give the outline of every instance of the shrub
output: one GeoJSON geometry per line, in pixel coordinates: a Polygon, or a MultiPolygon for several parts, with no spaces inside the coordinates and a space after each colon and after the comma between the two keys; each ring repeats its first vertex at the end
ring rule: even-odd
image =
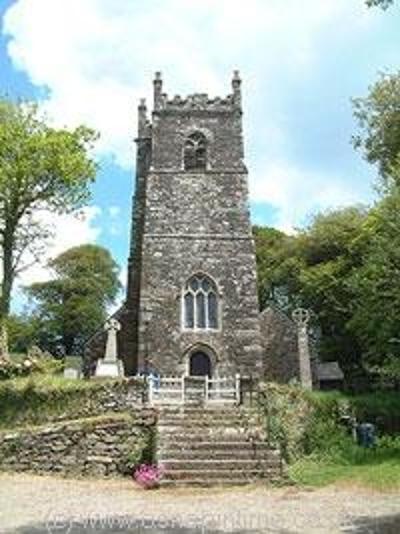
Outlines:
{"type": "Polygon", "coordinates": [[[18,377],[30,375],[32,363],[29,359],[25,360],[26,363],[15,362],[11,360],[7,359],[0,359],[0,380],[6,380],[18,377]]]}
{"type": "Polygon", "coordinates": [[[129,440],[127,444],[127,452],[125,456],[122,461],[123,463],[123,468],[126,473],[131,473],[141,464],[148,461],[152,462],[152,454],[150,450],[151,446],[151,437],[150,432],[144,432],[140,435],[135,437],[129,440]]]}
{"type": "Polygon", "coordinates": [[[63,362],[47,355],[39,358],[29,357],[29,356],[16,359],[0,359],[0,380],[8,380],[16,378],[29,376],[36,373],[41,374],[49,374],[51,375],[59,373],[63,370],[63,362]]]}
{"type": "Polygon", "coordinates": [[[35,362],[31,372],[50,375],[54,375],[58,374],[62,372],[64,368],[64,362],[55,358],[50,355],[46,356],[42,356],[41,358],[38,358],[31,361],[35,362]]]}
{"type": "Polygon", "coordinates": [[[344,419],[351,417],[351,410],[347,399],[336,393],[329,394],[311,393],[296,385],[282,385],[267,383],[262,386],[260,398],[261,408],[264,414],[268,440],[272,446],[279,446],[286,461],[292,461],[306,454],[311,454],[316,450],[326,452],[332,450],[337,450],[341,443],[350,439],[344,426],[339,423],[344,419]]]}

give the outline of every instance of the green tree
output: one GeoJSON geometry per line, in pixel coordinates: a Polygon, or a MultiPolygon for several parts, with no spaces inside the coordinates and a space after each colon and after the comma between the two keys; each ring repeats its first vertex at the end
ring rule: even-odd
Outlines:
{"type": "Polygon", "coordinates": [[[45,210],[55,213],[71,212],[81,207],[87,201],[89,194],[89,184],[95,177],[96,165],[88,154],[97,136],[94,131],[81,125],[74,130],[56,129],[48,125],[46,119],[42,117],[36,104],[24,102],[16,103],[2,99],[0,103],[0,240],[2,268],[0,315],[0,321],[9,314],[11,293],[14,280],[18,273],[24,266],[21,261],[28,250],[34,258],[38,258],[44,241],[52,231],[40,221],[40,211],[45,210]]]}
{"type": "Polygon", "coordinates": [[[362,265],[363,251],[369,242],[368,209],[356,206],[327,212],[316,215],[309,226],[294,236],[287,236],[273,229],[254,228],[255,235],[259,288],[262,305],[266,305],[266,295],[289,312],[296,306],[300,305],[312,310],[316,318],[316,326],[321,333],[320,352],[322,359],[338,359],[344,368],[350,371],[352,367],[361,366],[361,351],[357,336],[347,325],[351,318],[352,303],[354,296],[354,285],[350,282],[353,272],[362,265]],[[284,306],[281,305],[283,295],[284,306]]]}
{"type": "Polygon", "coordinates": [[[368,222],[370,239],[364,251],[361,268],[354,272],[351,281],[355,297],[352,303],[352,318],[347,326],[359,340],[365,361],[383,368],[400,369],[400,345],[398,333],[398,321],[400,302],[397,281],[399,274],[400,256],[398,251],[400,244],[400,117],[400,71],[393,74],[382,74],[379,79],[370,89],[367,97],[354,100],[354,111],[360,130],[354,138],[355,146],[363,151],[367,161],[377,164],[384,186],[380,190],[381,198],[369,213],[368,222]]]}
{"type": "Polygon", "coordinates": [[[268,304],[272,303],[276,304],[279,308],[288,312],[298,305],[299,287],[299,274],[303,265],[303,261],[296,249],[296,239],[274,228],[253,226],[253,235],[255,240],[259,299],[261,309],[264,309],[268,304]]]}
{"type": "Polygon", "coordinates": [[[353,137],[354,146],[362,151],[367,161],[378,165],[379,173],[387,183],[399,178],[400,156],[400,72],[393,74],[381,74],[380,79],[369,89],[369,93],[366,97],[353,99],[354,115],[358,123],[359,131],[353,137]]]}
{"type": "Polygon", "coordinates": [[[353,291],[355,297],[351,303],[352,318],[349,322],[350,329],[358,338],[362,347],[364,360],[370,364],[383,366],[390,360],[396,359],[400,363],[400,337],[399,328],[400,306],[400,294],[398,281],[400,277],[400,191],[399,187],[394,187],[385,196],[371,211],[368,216],[370,239],[363,255],[363,260],[361,268],[354,272],[351,280],[353,291]]]}
{"type": "Polygon", "coordinates": [[[378,6],[384,9],[386,9],[391,5],[392,5],[394,0],[366,0],[366,3],[368,7],[373,7],[378,6]]]}
{"type": "Polygon", "coordinates": [[[83,245],[68,250],[50,262],[50,266],[55,276],[47,282],[34,284],[27,289],[28,293],[36,304],[34,315],[39,325],[38,332],[38,345],[52,352],[61,351],[67,355],[73,354],[81,351],[84,341],[95,332],[99,325],[106,319],[108,307],[114,303],[120,289],[120,283],[118,278],[119,268],[107,250],[97,245],[83,245]]]}
{"type": "Polygon", "coordinates": [[[299,247],[304,263],[304,267],[300,274],[301,299],[304,306],[314,310],[321,330],[321,354],[324,360],[338,359],[344,368],[360,367],[361,362],[361,352],[357,336],[348,329],[348,323],[351,318],[351,304],[354,298],[354,290],[349,281],[354,271],[360,267],[362,260],[362,253],[369,239],[367,228],[368,209],[360,206],[329,211],[316,216],[310,226],[299,234],[299,247]]]}
{"type": "Polygon", "coordinates": [[[19,315],[14,314],[10,314],[7,319],[7,326],[9,349],[11,353],[26,353],[33,345],[38,344],[38,340],[39,324],[37,318],[24,313],[19,315]]]}

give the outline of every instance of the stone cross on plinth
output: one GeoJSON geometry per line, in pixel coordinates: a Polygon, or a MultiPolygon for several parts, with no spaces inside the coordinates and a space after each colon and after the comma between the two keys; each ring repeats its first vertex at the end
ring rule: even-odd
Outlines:
{"type": "Polygon", "coordinates": [[[106,322],[104,327],[107,334],[105,353],[104,358],[98,360],[95,376],[102,377],[115,377],[122,376],[123,372],[121,360],[118,359],[117,338],[117,334],[121,327],[120,323],[115,318],[111,318],[106,322]]]}
{"type": "Polygon", "coordinates": [[[116,319],[112,318],[105,323],[105,329],[107,333],[107,337],[105,354],[104,361],[111,362],[116,362],[118,354],[117,353],[117,334],[121,327],[120,323],[116,319]]]}
{"type": "Polygon", "coordinates": [[[298,349],[299,361],[300,379],[301,385],[305,388],[312,389],[312,379],[309,344],[308,329],[308,325],[310,318],[310,314],[309,310],[302,308],[297,308],[292,313],[292,318],[297,327],[298,339],[298,349]]]}

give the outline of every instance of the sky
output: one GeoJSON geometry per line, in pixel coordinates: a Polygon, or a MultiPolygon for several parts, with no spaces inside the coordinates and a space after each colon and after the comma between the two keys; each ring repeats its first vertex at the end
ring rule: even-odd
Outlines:
{"type": "MultiPolygon", "coordinates": [[[[71,216],[55,217],[43,213],[44,219],[54,228],[54,238],[48,245],[42,261],[22,274],[18,287],[49,277],[45,261],[72,246],[92,241],[109,248],[121,268],[121,280],[125,282],[135,161],[136,108],[140,97],[146,97],[150,106],[154,71],[162,71],[165,91],[172,95],[199,92],[224,96],[230,92],[232,71],[239,68],[243,82],[243,95],[246,162],[249,169],[250,204],[253,223],[269,225],[290,232],[309,223],[313,214],[320,210],[373,201],[375,172],[351,146],[351,136],[357,127],[352,115],[351,97],[364,96],[381,71],[392,72],[400,68],[400,7],[396,3],[390,10],[367,9],[361,0],[145,0],[0,0],[0,93],[13,98],[20,97],[37,100],[55,126],[73,127],[84,122],[101,133],[95,154],[100,166],[90,205],[78,219],[71,216]]],[[[17,291],[16,306],[22,305],[17,291]]]]}

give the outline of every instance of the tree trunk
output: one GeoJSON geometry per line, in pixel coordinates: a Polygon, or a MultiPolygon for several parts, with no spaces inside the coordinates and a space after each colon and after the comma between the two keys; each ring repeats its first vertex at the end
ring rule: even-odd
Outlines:
{"type": "Polygon", "coordinates": [[[6,322],[10,311],[11,292],[14,278],[13,265],[14,232],[6,227],[3,235],[2,250],[2,254],[0,298],[0,358],[8,358],[8,338],[6,322]]]}
{"type": "Polygon", "coordinates": [[[6,324],[4,319],[0,323],[0,359],[8,359],[9,355],[8,348],[8,334],[6,324]]]}
{"type": "Polygon", "coordinates": [[[2,321],[8,317],[10,309],[11,292],[14,278],[13,265],[14,232],[7,231],[7,227],[3,239],[2,275],[1,288],[0,321],[2,321]]]}

